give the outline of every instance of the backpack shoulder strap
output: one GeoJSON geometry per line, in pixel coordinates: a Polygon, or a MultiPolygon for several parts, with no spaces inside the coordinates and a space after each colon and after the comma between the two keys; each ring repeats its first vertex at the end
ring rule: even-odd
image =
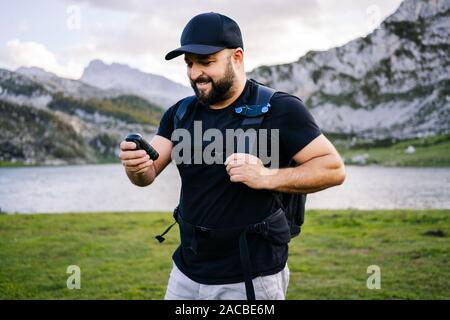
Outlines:
{"type": "Polygon", "coordinates": [[[241,123],[242,127],[248,127],[259,128],[261,125],[265,115],[269,110],[271,106],[270,101],[276,90],[273,89],[261,84],[254,80],[250,79],[256,87],[252,98],[250,104],[240,106],[235,108],[235,112],[245,117],[241,123]]]}
{"type": "MultiPolygon", "coordinates": [[[[250,78],[255,87],[249,102],[246,104],[235,107],[234,112],[243,118],[240,126],[243,130],[252,129],[258,130],[261,126],[265,116],[271,108],[270,101],[276,90],[265,86],[250,78]]],[[[246,134],[242,132],[238,139],[245,139],[242,141],[245,149],[237,152],[253,153],[257,150],[256,146],[257,141],[256,137],[249,137],[249,142],[246,138],[246,134]]]]}
{"type": "Polygon", "coordinates": [[[178,128],[182,125],[182,121],[186,119],[185,118],[188,113],[189,106],[195,101],[197,100],[196,96],[195,95],[193,96],[189,96],[183,99],[177,109],[176,113],[174,117],[174,130],[178,128]]]}
{"type": "MultiPolygon", "coordinates": [[[[174,119],[174,130],[180,127],[188,114],[188,110],[191,104],[197,99],[195,95],[193,96],[189,96],[183,99],[180,103],[175,114],[174,119]]],[[[173,226],[178,222],[179,210],[179,203],[174,210],[173,217],[174,215],[175,222],[170,225],[164,232],[158,235],[154,237],[161,243],[165,241],[164,235],[168,233],[173,226]]],[[[181,192],[180,194],[180,200],[181,198],[181,192]]]]}
{"type": "Polygon", "coordinates": [[[273,95],[276,91],[275,89],[266,86],[251,79],[257,86],[257,90],[255,94],[254,100],[254,104],[258,105],[261,104],[268,104],[273,95]]]}

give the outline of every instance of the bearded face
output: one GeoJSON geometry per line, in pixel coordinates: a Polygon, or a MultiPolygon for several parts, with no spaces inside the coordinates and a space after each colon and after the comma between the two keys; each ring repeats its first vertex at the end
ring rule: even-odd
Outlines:
{"type": "Polygon", "coordinates": [[[224,69],[223,74],[215,79],[206,74],[208,70],[205,66],[205,72],[201,74],[194,80],[190,77],[190,82],[193,89],[199,101],[207,105],[213,105],[219,102],[226,100],[232,96],[232,91],[230,90],[235,82],[236,75],[231,62],[231,57],[226,58],[226,64],[224,69]]]}

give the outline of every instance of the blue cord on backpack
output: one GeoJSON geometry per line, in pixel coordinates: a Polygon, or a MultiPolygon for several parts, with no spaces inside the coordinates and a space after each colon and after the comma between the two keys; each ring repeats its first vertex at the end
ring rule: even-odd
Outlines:
{"type": "Polygon", "coordinates": [[[264,104],[254,105],[245,105],[237,107],[233,110],[238,114],[247,117],[258,117],[268,112],[271,106],[269,102],[264,104]]]}

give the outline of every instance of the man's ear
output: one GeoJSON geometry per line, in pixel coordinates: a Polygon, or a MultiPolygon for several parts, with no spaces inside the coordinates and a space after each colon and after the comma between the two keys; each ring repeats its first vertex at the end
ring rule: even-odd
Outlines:
{"type": "Polygon", "coordinates": [[[232,54],[233,59],[235,59],[235,61],[242,63],[243,61],[244,56],[244,52],[242,48],[235,48],[232,54]]]}

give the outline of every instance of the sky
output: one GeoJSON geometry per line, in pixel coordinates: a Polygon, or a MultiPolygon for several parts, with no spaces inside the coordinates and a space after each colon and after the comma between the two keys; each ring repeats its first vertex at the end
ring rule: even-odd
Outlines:
{"type": "Polygon", "coordinates": [[[0,68],[14,70],[22,66],[36,66],[63,77],[79,79],[84,69],[92,59],[100,59],[107,63],[122,63],[149,73],[162,75],[174,81],[188,85],[185,64],[182,57],[168,61],[164,60],[164,54],[178,47],[181,33],[187,22],[196,14],[213,11],[227,15],[239,24],[243,36],[245,67],[247,72],[258,66],[278,64],[296,61],[310,50],[323,50],[342,45],[351,40],[371,32],[388,16],[396,10],[402,0],[208,0],[127,0],[19,0],[11,1],[1,0],[0,5],[0,68]]]}

